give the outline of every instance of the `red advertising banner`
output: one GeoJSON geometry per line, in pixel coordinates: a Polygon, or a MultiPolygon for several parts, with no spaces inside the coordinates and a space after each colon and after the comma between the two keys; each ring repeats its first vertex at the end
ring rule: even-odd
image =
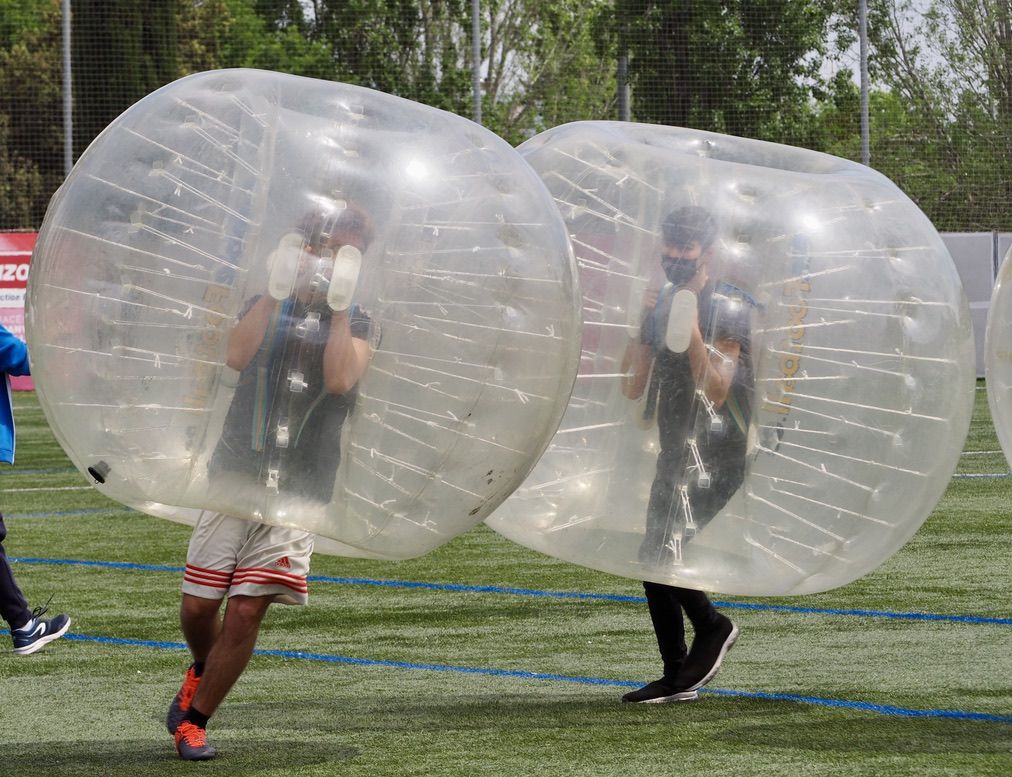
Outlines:
{"type": "MultiPolygon", "coordinates": [[[[37,236],[34,232],[0,233],[0,323],[19,338],[25,339],[25,299],[30,260],[37,236]]],[[[13,390],[33,390],[33,385],[31,377],[12,376],[11,381],[13,390]]]]}

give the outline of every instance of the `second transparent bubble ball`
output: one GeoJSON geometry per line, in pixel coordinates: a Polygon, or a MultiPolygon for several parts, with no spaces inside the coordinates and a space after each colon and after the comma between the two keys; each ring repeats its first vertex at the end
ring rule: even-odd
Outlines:
{"type": "Polygon", "coordinates": [[[560,558],[629,577],[729,593],[754,594],[807,593],[842,585],[873,569],[907,541],[931,512],[954,468],[967,430],[973,397],[973,347],[967,307],[951,258],[930,222],[891,182],[867,167],[810,151],[677,128],[584,121],[545,132],[519,147],[560,205],[578,259],[584,321],[581,363],[572,397],[558,433],[529,479],[487,522],[507,537],[560,558]]]}

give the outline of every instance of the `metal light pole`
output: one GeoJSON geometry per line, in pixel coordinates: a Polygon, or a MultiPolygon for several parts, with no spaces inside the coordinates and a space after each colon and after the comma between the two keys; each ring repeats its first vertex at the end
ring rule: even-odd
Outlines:
{"type": "Polygon", "coordinates": [[[63,74],[62,78],[63,88],[64,157],[64,169],[65,175],[69,175],[73,165],[73,118],[71,52],[71,0],[62,0],[63,74]]]}
{"type": "Polygon", "coordinates": [[[630,115],[628,77],[628,54],[624,51],[618,56],[617,73],[617,103],[619,118],[620,121],[630,121],[630,115]]]}
{"type": "Polygon", "coordinates": [[[472,0],[471,5],[472,28],[471,32],[472,42],[472,79],[473,101],[473,120],[480,125],[482,121],[481,86],[481,75],[480,0],[472,0]]]}
{"type": "Polygon", "coordinates": [[[870,165],[870,134],[869,101],[868,47],[867,0],[860,0],[859,5],[860,74],[860,81],[861,101],[860,105],[861,117],[861,160],[864,165],[870,165]]]}

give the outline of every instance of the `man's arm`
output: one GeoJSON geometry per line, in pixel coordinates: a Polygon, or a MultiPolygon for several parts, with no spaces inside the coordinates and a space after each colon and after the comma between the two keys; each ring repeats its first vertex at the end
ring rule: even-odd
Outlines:
{"type": "Polygon", "coordinates": [[[653,350],[651,346],[631,339],[627,347],[621,364],[622,380],[622,393],[626,398],[634,400],[642,396],[648,380],[651,364],[653,360],[653,350]]]}
{"type": "MultiPolygon", "coordinates": [[[[718,409],[722,407],[728,396],[736,369],[741,347],[740,341],[730,338],[720,338],[714,343],[712,348],[708,348],[703,339],[697,319],[692,328],[688,351],[690,366],[696,385],[714,405],[718,409]]],[[[697,274],[684,286],[699,296],[709,279],[709,256],[698,265],[697,274]]]]}
{"type": "Polygon", "coordinates": [[[712,350],[708,349],[703,340],[697,323],[693,328],[689,348],[690,367],[697,386],[718,409],[722,407],[728,396],[736,369],[741,346],[738,341],[728,338],[719,339],[714,344],[712,350]]]}
{"type": "MultiPolygon", "coordinates": [[[[623,395],[629,399],[636,400],[642,395],[647,383],[654,355],[652,346],[639,339],[631,339],[627,346],[622,359],[620,371],[623,375],[621,386],[623,395]]],[[[658,293],[657,289],[649,289],[644,293],[642,317],[645,322],[657,303],[658,293]]]]}
{"type": "Polygon", "coordinates": [[[250,363],[262,344],[268,324],[278,302],[267,294],[258,299],[234,326],[229,335],[227,350],[226,364],[231,368],[241,371],[250,363]]]}
{"type": "Polygon", "coordinates": [[[350,319],[348,310],[332,313],[330,325],[330,331],[324,352],[323,367],[325,388],[329,393],[337,395],[343,394],[351,390],[362,376],[372,357],[372,349],[367,341],[353,336],[351,332],[350,319]]]}

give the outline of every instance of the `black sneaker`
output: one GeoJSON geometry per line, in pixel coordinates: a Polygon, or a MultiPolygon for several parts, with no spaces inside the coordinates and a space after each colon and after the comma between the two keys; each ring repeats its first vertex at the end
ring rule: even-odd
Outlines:
{"type": "Polygon", "coordinates": [[[217,750],[208,743],[205,729],[187,720],[182,720],[175,732],[175,741],[178,754],[182,760],[192,761],[213,759],[217,754],[217,750]]]}
{"type": "Polygon", "coordinates": [[[48,607],[37,607],[33,612],[31,620],[23,627],[16,629],[11,629],[15,655],[26,655],[34,653],[47,644],[63,636],[69,628],[71,622],[69,617],[63,613],[49,620],[40,617],[47,612],[48,607]]]}
{"type": "Polygon", "coordinates": [[[738,638],[739,630],[730,619],[718,613],[718,622],[710,629],[696,634],[688,655],[677,678],[678,685],[688,690],[694,691],[710,682],[717,673],[724,657],[738,638]]]}
{"type": "Polygon", "coordinates": [[[697,699],[698,695],[695,690],[680,690],[673,684],[663,679],[654,681],[643,687],[625,694],[622,698],[622,702],[635,703],[666,703],[686,701],[691,701],[697,699]]]}

